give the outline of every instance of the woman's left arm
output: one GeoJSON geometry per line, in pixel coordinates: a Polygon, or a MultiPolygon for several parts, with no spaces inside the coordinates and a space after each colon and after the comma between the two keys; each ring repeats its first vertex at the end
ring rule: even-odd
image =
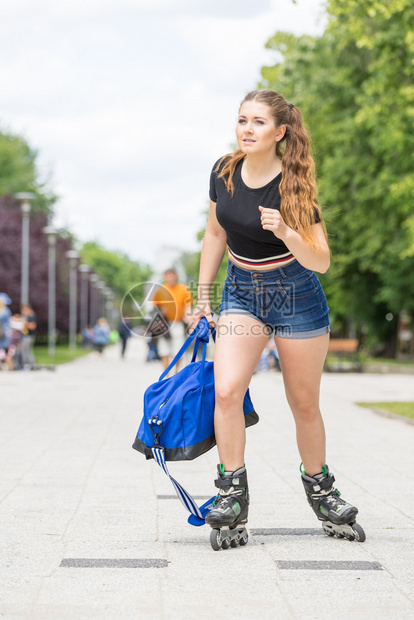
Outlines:
{"type": "Polygon", "coordinates": [[[286,225],[279,211],[272,209],[265,208],[260,206],[261,216],[261,221],[263,229],[272,231],[275,235],[283,241],[290,251],[302,266],[313,271],[321,273],[325,273],[329,267],[330,263],[330,252],[321,223],[314,224],[313,227],[320,244],[320,250],[316,251],[295,231],[286,225]]]}

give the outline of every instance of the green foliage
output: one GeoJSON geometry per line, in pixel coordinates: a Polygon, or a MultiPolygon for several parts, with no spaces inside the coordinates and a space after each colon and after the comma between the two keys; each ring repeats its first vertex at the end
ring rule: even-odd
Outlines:
{"type": "Polygon", "coordinates": [[[403,309],[414,314],[414,217],[413,212],[414,174],[411,160],[414,147],[414,88],[412,80],[414,65],[414,6],[411,0],[369,0],[360,4],[354,0],[332,0],[328,3],[329,25],[321,37],[300,36],[278,32],[266,45],[278,54],[275,66],[262,68],[261,88],[269,87],[280,92],[301,109],[309,125],[318,172],[319,198],[324,210],[333,255],[331,268],[322,278],[337,327],[345,326],[351,317],[360,329],[368,331],[370,342],[384,341],[395,332],[395,326],[385,321],[386,312],[397,314],[403,309]]]}
{"type": "Polygon", "coordinates": [[[80,249],[80,253],[82,258],[82,262],[91,266],[94,272],[98,274],[109,288],[120,298],[121,298],[132,288],[145,283],[151,274],[151,268],[147,265],[131,260],[125,253],[107,250],[96,242],[93,241],[85,243],[80,249]]]}
{"type": "Polygon", "coordinates": [[[37,167],[37,151],[33,150],[23,138],[8,132],[4,132],[0,131],[0,196],[7,195],[13,195],[19,192],[32,192],[36,195],[36,199],[33,203],[33,211],[39,211],[50,212],[52,206],[57,198],[48,188],[46,184],[40,180],[40,176],[37,167]]]}

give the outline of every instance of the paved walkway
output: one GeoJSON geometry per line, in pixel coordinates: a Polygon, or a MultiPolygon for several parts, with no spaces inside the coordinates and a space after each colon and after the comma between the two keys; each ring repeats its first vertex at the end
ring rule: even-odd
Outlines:
{"type": "MultiPolygon", "coordinates": [[[[159,364],[144,364],[145,346],[140,340],[131,341],[127,360],[121,361],[115,346],[101,360],[92,355],[60,368],[54,372],[0,373],[0,617],[10,619],[138,619],[187,620],[211,618],[305,620],[322,618],[408,620],[414,619],[414,496],[413,473],[414,427],[398,420],[386,419],[355,405],[356,401],[414,399],[413,377],[400,375],[325,374],[323,378],[322,401],[328,436],[328,459],[344,497],[360,507],[359,521],[368,535],[364,544],[319,535],[321,530],[306,501],[299,475],[293,422],[284,397],[281,374],[273,372],[254,375],[251,388],[253,401],[261,417],[260,424],[248,430],[247,458],[252,502],[249,523],[252,533],[247,546],[214,553],[209,544],[209,529],[189,527],[180,501],[171,498],[174,489],[158,467],[130,448],[141,416],[142,391],[160,374],[159,364]]],[[[195,495],[212,496],[217,454],[214,450],[193,462],[171,464],[172,473],[195,495]]]]}

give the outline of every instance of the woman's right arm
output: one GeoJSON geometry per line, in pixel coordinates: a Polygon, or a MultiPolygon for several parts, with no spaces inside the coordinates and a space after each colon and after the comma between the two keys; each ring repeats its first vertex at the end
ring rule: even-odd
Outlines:
{"type": "Polygon", "coordinates": [[[197,324],[204,315],[212,326],[214,322],[211,313],[210,294],[211,288],[214,282],[225,253],[227,241],[227,235],[225,231],[218,222],[216,215],[216,203],[210,200],[209,216],[202,247],[201,253],[199,277],[198,290],[198,299],[194,314],[194,319],[197,324]]]}

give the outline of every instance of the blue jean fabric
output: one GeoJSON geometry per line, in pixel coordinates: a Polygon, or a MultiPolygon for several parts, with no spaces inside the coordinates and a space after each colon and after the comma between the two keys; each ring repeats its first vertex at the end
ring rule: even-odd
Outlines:
{"type": "Polygon", "coordinates": [[[273,330],[276,336],[294,339],[310,338],[330,332],[329,313],[326,298],[318,278],[314,272],[304,267],[296,260],[288,265],[267,271],[254,271],[242,269],[229,261],[220,308],[220,316],[230,314],[243,314],[253,317],[265,325],[271,334],[273,330]]]}

